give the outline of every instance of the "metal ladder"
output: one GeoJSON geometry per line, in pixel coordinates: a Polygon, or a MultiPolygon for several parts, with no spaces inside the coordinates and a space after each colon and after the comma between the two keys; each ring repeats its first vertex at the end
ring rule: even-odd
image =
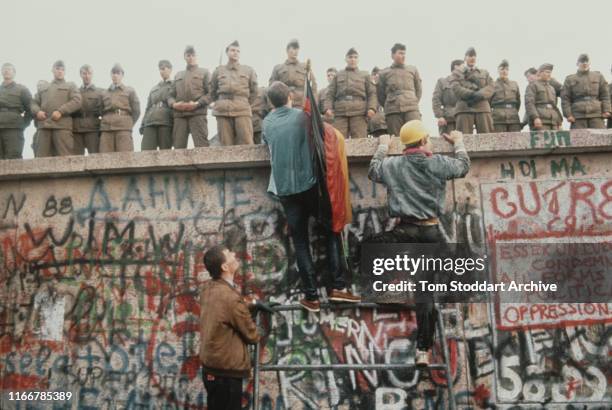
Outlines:
{"type": "MultiPolygon", "coordinates": [[[[377,370],[396,370],[414,368],[415,364],[403,364],[399,363],[391,364],[311,364],[304,365],[280,364],[263,365],[259,364],[260,348],[260,342],[255,347],[253,400],[253,410],[259,410],[259,394],[260,372],[299,371],[333,371],[337,370],[350,371],[377,370]]],[[[443,370],[446,376],[449,405],[449,410],[456,410],[456,405],[453,390],[453,383],[450,365],[448,345],[445,336],[442,312],[436,303],[436,310],[438,315],[436,324],[438,336],[442,347],[443,364],[432,364],[428,365],[428,370],[443,370]]],[[[414,309],[414,305],[394,305],[363,302],[359,303],[321,303],[321,309],[330,309],[337,310],[362,308],[371,309],[414,309]]],[[[302,306],[297,304],[281,305],[271,307],[274,312],[304,310],[302,306]]],[[[259,329],[261,322],[261,310],[256,312],[256,323],[259,329]]]]}

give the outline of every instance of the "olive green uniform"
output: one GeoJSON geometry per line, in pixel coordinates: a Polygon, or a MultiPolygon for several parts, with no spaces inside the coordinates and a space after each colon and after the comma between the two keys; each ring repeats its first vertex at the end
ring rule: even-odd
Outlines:
{"type": "MultiPolygon", "coordinates": [[[[284,63],[276,65],[273,69],[269,82],[269,86],[275,81],[279,81],[287,85],[292,93],[292,106],[295,108],[302,108],[304,104],[304,95],[306,76],[306,64],[296,61],[286,60],[284,63]]],[[[311,84],[313,92],[313,95],[317,95],[317,87],[316,80],[311,72],[311,84]]]]}
{"type": "Polygon", "coordinates": [[[251,108],[252,110],[252,118],[253,132],[254,136],[253,139],[255,144],[261,144],[262,142],[261,136],[262,130],[262,124],[263,120],[267,114],[268,102],[266,91],[266,87],[259,87],[256,99],[251,108]]]}
{"type": "Polygon", "coordinates": [[[30,123],[32,119],[30,108],[32,99],[31,92],[24,86],[13,81],[8,84],[0,83],[0,159],[17,159],[22,157],[24,142],[24,130],[30,123]]]}
{"type": "Polygon", "coordinates": [[[120,83],[118,86],[112,85],[103,93],[103,115],[101,123],[100,150],[101,153],[130,151],[134,151],[132,132],[133,126],[140,116],[140,102],[133,88],[120,83]]]}
{"type": "Polygon", "coordinates": [[[457,100],[451,86],[452,75],[447,77],[438,79],[433,93],[432,100],[433,111],[436,118],[444,118],[447,124],[444,126],[439,126],[439,134],[449,133],[456,129],[455,120],[455,108],[457,100]]]}
{"type": "Polygon", "coordinates": [[[183,149],[187,147],[189,133],[191,133],[193,139],[194,147],[205,147],[209,145],[208,138],[207,109],[211,101],[210,90],[210,72],[206,69],[196,65],[189,66],[183,71],[178,72],[175,77],[168,99],[168,104],[171,108],[175,102],[195,102],[199,105],[194,111],[182,111],[174,110],[173,139],[173,145],[175,149],[183,149]]]}
{"type": "Polygon", "coordinates": [[[521,131],[522,127],[521,121],[519,115],[519,111],[521,103],[520,93],[518,85],[515,81],[505,80],[498,78],[495,82],[493,95],[490,102],[495,132],[517,132],[521,131]]]}
{"type": "Polygon", "coordinates": [[[325,103],[326,105],[328,87],[325,88],[319,91],[318,96],[318,108],[320,112],[323,116],[322,115],[323,120],[329,124],[333,125],[334,124],[334,120],[333,115],[330,119],[324,115],[325,111],[325,103]]]}
{"type": "Polygon", "coordinates": [[[162,80],[150,90],[144,116],[142,122],[141,128],[143,136],[141,144],[141,150],[171,149],[173,144],[172,134],[173,120],[173,110],[169,107],[168,102],[173,85],[171,80],[162,80]]]}
{"type": "Polygon", "coordinates": [[[324,111],[331,110],[334,112],[334,127],[341,132],[344,137],[349,138],[366,138],[368,129],[367,114],[369,110],[376,111],[378,105],[376,93],[376,90],[368,72],[348,67],[338,72],[330,84],[327,89],[327,95],[325,100],[324,111]]]}
{"type": "Polygon", "coordinates": [[[538,80],[534,80],[527,88],[525,98],[526,111],[529,119],[531,129],[534,130],[533,124],[535,119],[539,117],[542,122],[542,130],[554,130],[559,129],[562,122],[562,117],[557,107],[557,95],[553,86],[546,81],[538,80]]]}
{"type": "Polygon", "coordinates": [[[489,133],[493,132],[493,121],[489,101],[493,94],[494,88],[493,81],[487,70],[475,67],[471,69],[467,67],[463,70],[457,69],[453,72],[451,83],[452,89],[457,99],[457,103],[455,107],[455,115],[456,129],[466,134],[472,134],[475,126],[477,133],[489,133]]]}
{"type": "Polygon", "coordinates": [[[252,113],[251,106],[255,101],[258,89],[256,73],[251,67],[237,63],[230,63],[217,67],[212,76],[211,85],[211,97],[214,102],[213,115],[217,118],[218,133],[221,144],[225,146],[230,145],[253,144],[253,130],[251,117],[252,113]]]}
{"type": "Polygon", "coordinates": [[[561,94],[562,107],[563,113],[566,118],[572,116],[576,119],[571,125],[571,129],[596,128],[605,128],[603,113],[611,111],[610,100],[610,96],[607,83],[604,77],[600,72],[594,71],[579,72],[566,77],[561,94]]]}
{"type": "Polygon", "coordinates": [[[94,86],[92,83],[87,86],[82,85],[79,89],[82,99],[81,108],[73,114],[74,155],[84,155],[85,147],[90,155],[99,152],[100,136],[100,118],[102,114],[103,100],[102,98],[103,90],[94,86]]]}
{"type": "Polygon", "coordinates": [[[380,73],[377,88],[378,101],[384,108],[386,122],[389,134],[398,136],[402,125],[410,120],[421,119],[421,115],[418,105],[422,95],[422,82],[418,71],[415,66],[393,63],[391,66],[385,69],[380,73]]]}
{"type": "Polygon", "coordinates": [[[73,122],[72,114],[80,109],[82,101],[81,95],[75,83],[54,79],[47,87],[38,92],[32,100],[31,107],[32,114],[35,118],[40,111],[47,113],[47,119],[43,121],[37,121],[38,132],[37,136],[36,153],[36,157],[61,156],[73,155],[74,151],[73,122]],[[54,111],[58,111],[63,115],[56,121],[52,120],[51,116],[54,111]]]}
{"type": "Polygon", "coordinates": [[[373,117],[368,120],[368,134],[377,137],[381,135],[388,133],[387,125],[385,119],[385,115],[383,107],[379,103],[378,105],[376,113],[373,117]]]}

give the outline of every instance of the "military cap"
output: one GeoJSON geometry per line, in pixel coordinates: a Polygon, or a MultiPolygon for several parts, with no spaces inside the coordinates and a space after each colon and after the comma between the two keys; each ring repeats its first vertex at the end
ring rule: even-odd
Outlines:
{"type": "Polygon", "coordinates": [[[53,68],[65,68],[65,65],[63,61],[62,60],[58,60],[53,64],[53,68]]]}
{"type": "Polygon", "coordinates": [[[287,44],[286,48],[288,49],[291,48],[299,49],[300,47],[299,41],[296,39],[291,39],[287,44]]]}
{"type": "Polygon", "coordinates": [[[509,68],[509,62],[505,59],[503,59],[500,63],[498,67],[499,68],[509,68]]]}
{"type": "Polygon", "coordinates": [[[380,68],[376,66],[371,70],[371,74],[374,75],[378,74],[380,72],[380,68]]]}
{"type": "Polygon", "coordinates": [[[347,52],[345,56],[347,57],[353,55],[359,55],[359,54],[355,48],[351,47],[347,52]]]}
{"type": "Polygon", "coordinates": [[[548,63],[544,63],[539,67],[538,71],[546,71],[544,70],[552,71],[554,66],[552,64],[548,63]]]}
{"type": "Polygon", "coordinates": [[[161,69],[165,67],[172,69],[172,65],[170,61],[168,60],[160,60],[158,63],[158,68],[161,69]]]}
{"type": "Polygon", "coordinates": [[[474,47],[470,47],[466,50],[465,54],[466,58],[468,56],[476,56],[476,52],[474,47]]]}
{"type": "Polygon", "coordinates": [[[240,47],[239,42],[236,40],[235,40],[227,46],[229,47],[227,48],[232,47],[240,47]]]}
{"type": "Polygon", "coordinates": [[[326,72],[337,72],[337,69],[335,67],[331,67],[327,69],[326,72]]]}
{"type": "Polygon", "coordinates": [[[124,74],[124,71],[122,67],[119,63],[115,63],[111,69],[111,73],[119,73],[124,74]]]}
{"type": "Polygon", "coordinates": [[[185,47],[184,54],[184,55],[188,54],[195,55],[196,53],[195,49],[193,45],[188,45],[185,47]]]}
{"type": "Polygon", "coordinates": [[[537,74],[537,70],[533,67],[528,68],[524,73],[524,76],[527,76],[529,74],[537,74]]]}
{"type": "Polygon", "coordinates": [[[93,72],[93,71],[92,67],[88,64],[85,64],[80,67],[79,72],[84,72],[82,71],[89,72],[93,72]]]}
{"type": "Polygon", "coordinates": [[[583,54],[585,53],[581,54],[580,54],[577,60],[578,63],[588,63],[590,61],[589,58],[588,54],[583,54]]]}

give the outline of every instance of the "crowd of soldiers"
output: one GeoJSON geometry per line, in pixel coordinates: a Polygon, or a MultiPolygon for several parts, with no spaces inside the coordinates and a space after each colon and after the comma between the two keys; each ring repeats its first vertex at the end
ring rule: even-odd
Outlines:
{"type": "MultiPolygon", "coordinates": [[[[509,63],[504,59],[498,66],[498,79],[494,82],[487,70],[476,66],[476,51],[469,47],[463,60],[452,60],[450,76],[438,79],[432,99],[433,109],[441,135],[456,129],[466,134],[521,131],[526,124],[533,130],[560,130],[564,115],[573,129],[606,127],[612,128],[610,97],[612,90],[601,73],[590,70],[589,56],[583,53],[578,57],[576,74],[568,75],[563,85],[552,77],[553,64],[546,64],[524,71],[529,84],[524,94],[525,116],[520,118],[521,95],[517,82],[509,80],[509,63]],[[557,106],[560,97],[562,113],[557,106]]],[[[117,63],[111,69],[112,84],[106,89],[97,88],[92,82],[93,69],[87,64],[80,68],[81,88],[64,79],[65,67],[61,60],[52,66],[52,82],[39,81],[34,98],[25,86],[14,82],[16,68],[8,62],[1,67],[3,81],[0,87],[0,159],[21,158],[24,144],[24,130],[34,119],[36,130],[32,145],[36,157],[80,155],[86,153],[134,151],[132,130],[141,113],[140,102],[133,88],[123,84],[124,69],[117,63]]],[[[266,87],[258,87],[256,72],[251,67],[240,64],[240,44],[236,40],[226,47],[227,63],[216,68],[212,74],[198,65],[196,51],[192,45],[183,50],[186,67],[171,80],[172,64],[167,60],[161,60],[158,65],[161,81],[150,90],[140,130],[143,150],[187,148],[189,134],[195,147],[209,146],[207,115],[209,107],[216,118],[218,140],[223,145],[262,143],[261,126],[263,118],[273,108],[266,98],[266,87]]],[[[421,117],[422,80],[416,67],[406,64],[406,46],[397,42],[391,49],[392,65],[382,70],[376,67],[370,72],[359,70],[359,53],[353,47],[345,54],[346,68],[340,71],[330,67],[326,73],[329,86],[317,93],[316,79],[311,75],[311,82],[324,120],[332,124],[347,138],[361,138],[385,134],[398,135],[402,124],[421,117]]],[[[281,81],[291,89],[294,108],[303,108],[307,65],[298,60],[299,42],[292,39],[286,46],[287,61],[274,67],[269,82],[281,81]]]]}

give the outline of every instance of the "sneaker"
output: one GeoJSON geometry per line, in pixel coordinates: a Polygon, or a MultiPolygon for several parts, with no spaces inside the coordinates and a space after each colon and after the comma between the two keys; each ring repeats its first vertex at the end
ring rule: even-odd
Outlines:
{"type": "Polygon", "coordinates": [[[361,297],[354,295],[349,291],[345,288],[340,290],[336,289],[332,289],[329,295],[329,300],[333,302],[340,302],[357,303],[361,302],[361,297]]]}
{"type": "Polygon", "coordinates": [[[421,350],[417,349],[416,351],[416,355],[415,362],[416,366],[421,368],[429,366],[429,352],[425,350],[421,350]]]}
{"type": "Polygon", "coordinates": [[[313,300],[303,299],[298,303],[307,310],[311,312],[320,312],[320,304],[319,300],[313,300]]]}

